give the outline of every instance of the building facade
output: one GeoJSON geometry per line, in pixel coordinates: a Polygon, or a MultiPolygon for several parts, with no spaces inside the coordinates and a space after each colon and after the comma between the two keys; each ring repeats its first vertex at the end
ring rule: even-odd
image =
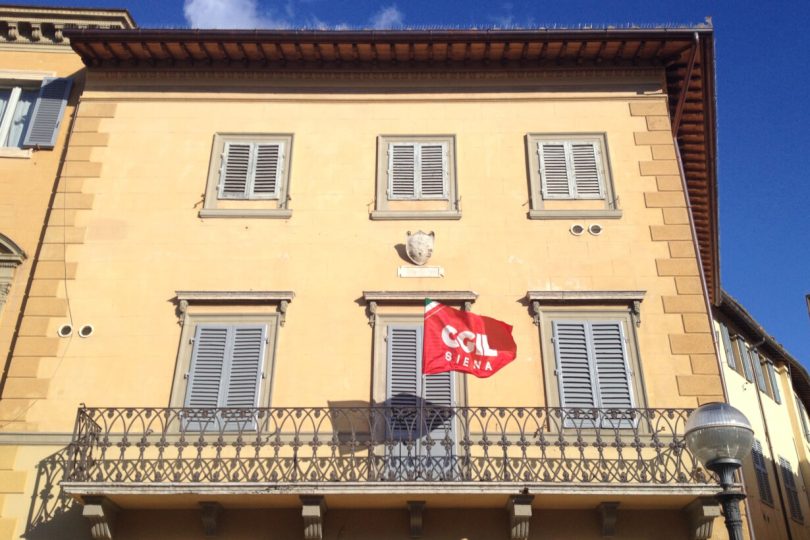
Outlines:
{"type": "Polygon", "coordinates": [[[808,462],[808,446],[810,439],[807,405],[810,394],[810,377],[805,368],[770,336],[734,298],[723,292],[714,313],[716,333],[720,336],[724,375],[730,403],[742,411],[749,418],[755,430],[755,441],[750,458],[744,463],[743,476],[748,493],[748,505],[754,530],[758,538],[797,539],[810,537],[807,518],[810,507],[807,494],[808,462]]]}
{"type": "MultiPolygon", "coordinates": [[[[84,66],[64,35],[65,29],[88,27],[131,28],[135,25],[126,10],[102,10],[0,6],[0,356],[3,366],[0,382],[0,429],[9,432],[29,432],[24,417],[28,406],[47,395],[41,382],[44,374],[55,370],[55,364],[46,359],[11,363],[11,352],[19,341],[32,332],[32,327],[21,328],[23,311],[42,323],[50,316],[67,317],[67,304],[54,298],[66,298],[64,248],[74,240],[67,232],[75,212],[54,209],[56,194],[56,179],[75,176],[76,171],[64,168],[66,143],[84,80],[84,66]],[[35,285],[31,280],[35,268],[40,279],[35,285]]],[[[0,537],[10,537],[16,526],[16,520],[7,518],[8,513],[17,514],[24,505],[22,500],[27,474],[21,473],[17,463],[16,436],[0,441],[0,537]]],[[[74,147],[73,155],[88,151],[74,147]]],[[[46,329],[43,325],[38,331],[45,335],[46,329]]]]}
{"type": "Polygon", "coordinates": [[[49,210],[63,220],[47,222],[9,363],[2,400],[5,476],[17,483],[3,500],[3,534],[10,538],[301,538],[557,538],[646,537],[653,528],[661,538],[726,538],[713,499],[716,481],[696,464],[682,442],[685,417],[698,404],[725,399],[709,306],[720,298],[717,267],[713,39],[711,27],[609,30],[373,32],[204,31],[79,29],[65,33],[84,65],[86,80],[49,210]],[[420,375],[424,298],[505,320],[512,326],[519,358],[491,378],[420,375]],[[427,244],[427,262],[407,253],[415,236],[427,244]]]}

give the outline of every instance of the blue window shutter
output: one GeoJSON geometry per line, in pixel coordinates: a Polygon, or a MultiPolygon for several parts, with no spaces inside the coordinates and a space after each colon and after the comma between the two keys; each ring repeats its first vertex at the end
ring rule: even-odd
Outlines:
{"type": "Polygon", "coordinates": [[[721,337],[728,365],[733,369],[737,370],[736,361],[733,352],[729,332],[727,327],[724,323],[719,323],[721,337]]]}
{"type": "Polygon", "coordinates": [[[574,321],[552,321],[557,376],[559,387],[561,406],[565,408],[597,408],[597,400],[594,383],[595,379],[590,360],[588,337],[588,326],[586,322],[574,321]]]}
{"type": "Polygon", "coordinates": [[[49,149],[54,147],[66,106],[72,84],[71,78],[45,78],[42,83],[23,144],[24,148],[36,147],[49,149]]]}
{"type": "Polygon", "coordinates": [[[212,408],[220,405],[221,389],[226,359],[229,352],[230,344],[228,327],[224,325],[201,325],[197,326],[195,335],[185,403],[185,407],[202,408],[212,408]]]}
{"type": "Polygon", "coordinates": [[[760,497],[762,501],[773,505],[773,500],[771,488],[769,480],[767,464],[763,453],[760,441],[755,438],[752,449],[752,459],[755,471],[760,497]]]}
{"type": "Polygon", "coordinates": [[[593,345],[593,353],[597,374],[597,390],[599,398],[599,404],[600,408],[628,409],[634,407],[630,370],[628,364],[622,325],[620,321],[590,322],[593,345]]]}

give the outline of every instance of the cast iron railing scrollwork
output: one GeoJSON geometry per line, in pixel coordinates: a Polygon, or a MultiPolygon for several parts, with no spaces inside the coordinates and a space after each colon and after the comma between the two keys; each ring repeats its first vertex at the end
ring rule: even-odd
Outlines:
{"type": "Polygon", "coordinates": [[[496,482],[593,484],[610,483],[672,485],[697,485],[714,483],[685,447],[683,432],[689,409],[570,409],[546,407],[425,407],[357,407],[221,409],[159,408],[81,408],[78,413],[66,477],[68,482],[161,484],[166,483],[265,483],[288,484],[308,482],[496,482]]]}

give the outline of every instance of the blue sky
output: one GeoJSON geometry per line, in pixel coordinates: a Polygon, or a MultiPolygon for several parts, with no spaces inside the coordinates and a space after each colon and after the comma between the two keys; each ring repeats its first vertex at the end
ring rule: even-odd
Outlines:
{"type": "Polygon", "coordinates": [[[722,283],[780,343],[810,368],[810,321],[804,295],[810,292],[810,242],[805,235],[810,225],[807,213],[810,200],[810,171],[806,170],[810,151],[810,100],[805,95],[810,84],[810,70],[806,66],[809,49],[805,36],[810,17],[810,2],[731,0],[722,1],[590,0],[527,0],[495,1],[382,0],[119,0],[86,1],[26,0],[22,4],[126,7],[142,27],[340,27],[526,27],[587,24],[697,23],[712,15],[716,32],[721,270],[722,283]]]}

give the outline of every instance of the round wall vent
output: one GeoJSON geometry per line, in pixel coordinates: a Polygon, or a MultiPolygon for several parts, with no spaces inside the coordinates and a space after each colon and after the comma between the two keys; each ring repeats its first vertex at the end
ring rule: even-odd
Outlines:
{"type": "Polygon", "coordinates": [[[588,229],[590,234],[597,236],[601,234],[603,230],[603,227],[599,224],[591,224],[588,229]]]}
{"type": "Polygon", "coordinates": [[[570,228],[569,230],[572,235],[578,236],[583,234],[585,230],[584,226],[580,224],[573,224],[570,228]]]}
{"type": "Polygon", "coordinates": [[[60,337],[69,337],[73,332],[73,328],[71,324],[63,324],[58,328],[57,333],[60,337]]]}
{"type": "Polygon", "coordinates": [[[83,326],[79,329],[78,333],[80,337],[85,338],[91,336],[94,332],[94,328],[93,326],[88,324],[83,326]]]}

